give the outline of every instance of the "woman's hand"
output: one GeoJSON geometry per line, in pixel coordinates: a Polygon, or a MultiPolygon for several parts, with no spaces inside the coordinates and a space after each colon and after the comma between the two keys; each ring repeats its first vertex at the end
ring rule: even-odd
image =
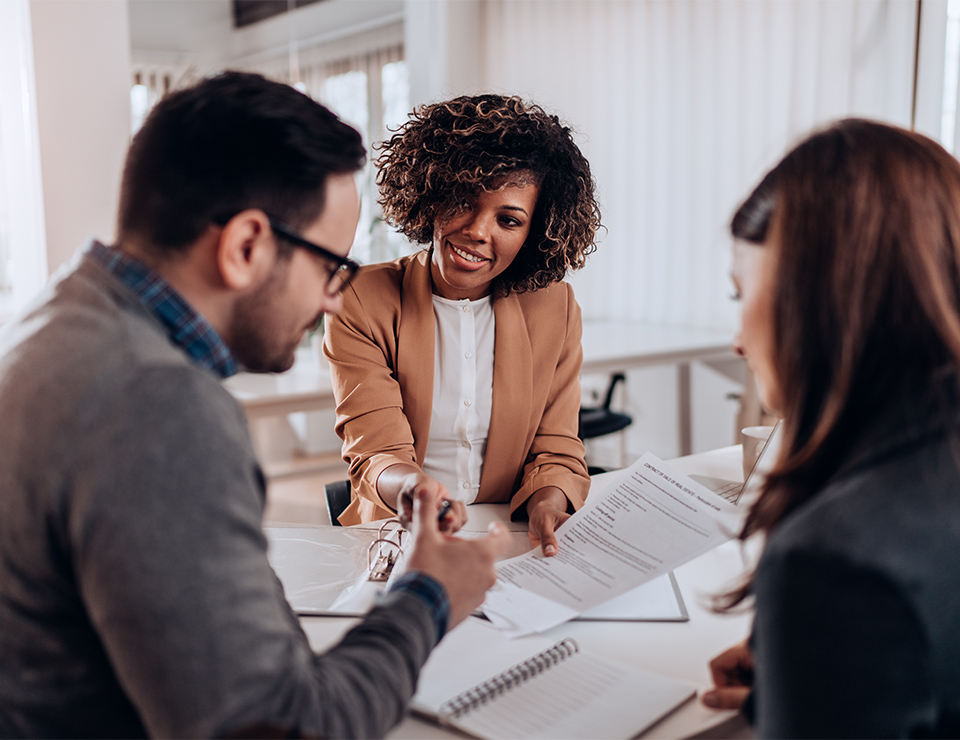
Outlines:
{"type": "Polygon", "coordinates": [[[425,505],[433,507],[439,516],[445,502],[449,500],[449,506],[439,523],[440,532],[450,535],[456,532],[466,523],[467,517],[466,507],[462,502],[452,500],[445,486],[416,467],[408,464],[398,464],[386,468],[381,474],[377,482],[378,492],[386,503],[396,510],[403,526],[409,528],[413,519],[413,502],[421,491],[427,496],[425,505]]]}
{"type": "Polygon", "coordinates": [[[701,701],[708,707],[719,709],[732,709],[739,710],[752,689],[753,685],[754,663],[752,653],[746,639],[744,641],[728,649],[711,660],[709,664],[715,687],[701,695],[701,701]]]}
{"type": "Polygon", "coordinates": [[[548,557],[555,555],[558,551],[558,545],[554,532],[570,516],[567,512],[568,501],[561,489],[554,486],[549,486],[538,490],[527,500],[526,505],[529,521],[529,538],[532,546],[541,546],[544,555],[548,557]]]}

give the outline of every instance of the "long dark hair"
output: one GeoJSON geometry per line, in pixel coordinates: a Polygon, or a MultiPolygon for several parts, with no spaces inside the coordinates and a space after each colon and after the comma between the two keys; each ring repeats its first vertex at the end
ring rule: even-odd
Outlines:
{"type": "MultiPolygon", "coordinates": [[[[782,395],[783,437],[779,459],[745,522],[740,538],[771,531],[790,513],[819,490],[838,469],[874,409],[901,396],[906,388],[928,382],[934,370],[948,363],[960,366],[960,163],[935,142],[919,134],[870,121],[849,118],[807,137],[767,174],[735,214],[730,227],[734,237],[756,244],[777,245],[774,365],[782,395]]],[[[749,596],[750,582],[719,600],[721,608],[734,606],[749,596]]]]}

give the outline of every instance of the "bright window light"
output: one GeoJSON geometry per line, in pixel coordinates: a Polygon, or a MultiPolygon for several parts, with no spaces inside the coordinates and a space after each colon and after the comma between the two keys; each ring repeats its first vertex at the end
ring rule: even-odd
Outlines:
{"type": "Polygon", "coordinates": [[[384,65],[381,72],[382,90],[383,122],[386,129],[390,131],[406,121],[409,113],[409,77],[406,62],[401,60],[384,65]]]}
{"type": "Polygon", "coordinates": [[[369,129],[369,115],[367,85],[367,75],[361,71],[352,71],[330,77],[324,81],[321,93],[321,99],[343,119],[357,128],[363,136],[365,142],[369,141],[368,135],[369,129]]]}
{"type": "Polygon", "coordinates": [[[131,115],[131,134],[135,134],[138,131],[151,107],[149,91],[146,85],[142,84],[136,84],[132,86],[130,93],[131,115]]]}
{"type": "Polygon", "coordinates": [[[943,98],[940,140],[942,145],[949,151],[954,152],[957,110],[958,76],[960,69],[960,0],[949,0],[945,44],[943,88],[943,98]]]}
{"type": "MultiPolygon", "coordinates": [[[[8,216],[6,208],[7,200],[4,188],[4,178],[0,176],[0,295],[9,295],[12,291],[12,280],[13,268],[9,245],[9,231],[8,216]]],[[[0,146],[0,172],[3,172],[2,149],[0,146]]]]}

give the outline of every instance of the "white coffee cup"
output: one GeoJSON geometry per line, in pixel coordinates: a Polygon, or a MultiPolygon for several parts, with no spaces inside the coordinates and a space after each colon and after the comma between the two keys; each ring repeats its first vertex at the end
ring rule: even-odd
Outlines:
{"type": "Polygon", "coordinates": [[[774,426],[752,426],[741,429],[742,455],[742,464],[744,480],[748,475],[756,463],[764,446],[774,429],[774,426]]]}

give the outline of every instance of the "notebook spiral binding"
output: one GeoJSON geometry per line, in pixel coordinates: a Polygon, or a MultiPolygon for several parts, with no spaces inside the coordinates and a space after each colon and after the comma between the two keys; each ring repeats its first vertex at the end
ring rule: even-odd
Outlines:
{"type": "Polygon", "coordinates": [[[487,680],[449,700],[442,705],[439,712],[441,719],[446,718],[456,719],[534,677],[578,652],[579,648],[575,640],[567,638],[551,647],[487,680]]]}

